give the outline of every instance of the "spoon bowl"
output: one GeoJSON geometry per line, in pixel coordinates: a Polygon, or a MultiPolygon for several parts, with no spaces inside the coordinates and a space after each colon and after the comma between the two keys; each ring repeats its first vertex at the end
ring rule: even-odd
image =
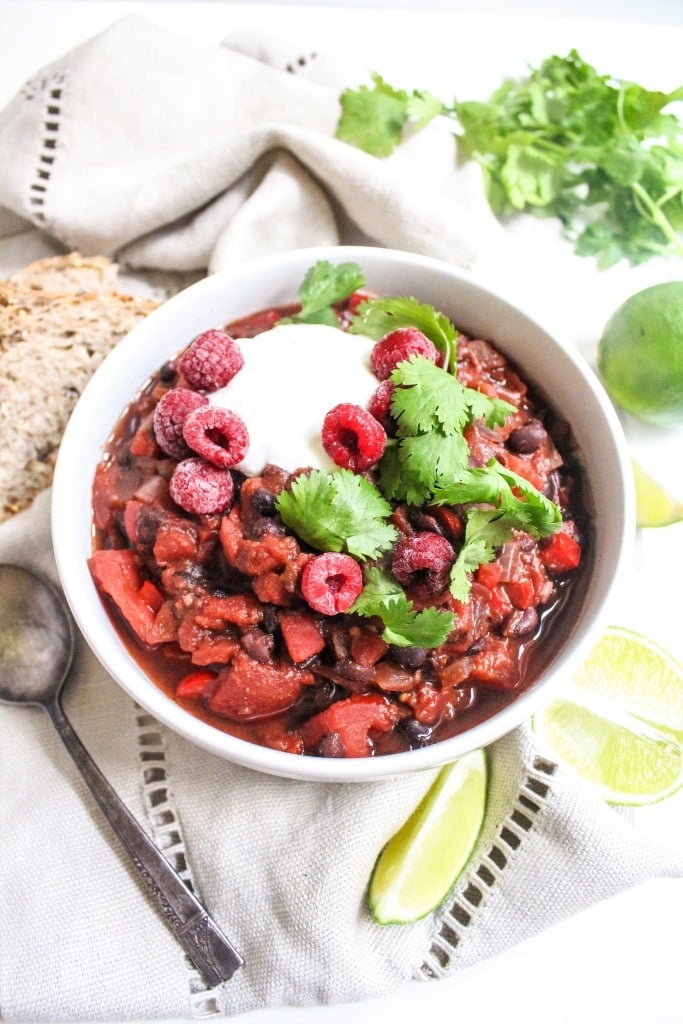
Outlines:
{"type": "Polygon", "coordinates": [[[73,625],[62,601],[50,585],[29,571],[15,565],[0,565],[0,660],[3,672],[0,682],[0,701],[11,703],[40,705],[57,697],[67,677],[74,654],[75,641],[73,625]]]}

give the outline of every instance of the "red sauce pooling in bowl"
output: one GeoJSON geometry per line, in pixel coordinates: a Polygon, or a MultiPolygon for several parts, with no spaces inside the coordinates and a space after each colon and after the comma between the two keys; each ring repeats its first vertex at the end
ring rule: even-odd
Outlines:
{"type": "MultiPolygon", "coordinates": [[[[301,576],[316,553],[286,528],[274,506],[278,495],[291,484],[292,475],[277,466],[266,466],[257,478],[230,471],[230,499],[224,511],[191,513],[174,502],[169,484],[181,454],[170,455],[161,450],[153,427],[156,406],[172,388],[189,388],[175,361],[162,367],[123,412],[93,484],[94,548],[89,568],[124,642],[151,680],[192,714],[241,739],[297,754],[336,757],[381,755],[438,742],[494,714],[530,684],[561,644],[561,623],[579,588],[585,562],[587,521],[578,466],[572,454],[569,434],[503,355],[488,342],[459,335],[457,376],[463,384],[512,403],[519,410],[501,427],[489,428],[477,420],[466,430],[471,465],[485,465],[492,457],[525,478],[559,505],[564,516],[561,532],[540,541],[518,531],[499,549],[495,560],[476,569],[467,603],[453,599],[446,576],[436,592],[432,578],[429,603],[455,613],[454,628],[444,644],[434,649],[391,646],[382,638],[383,622],[350,614],[321,614],[304,599],[301,576]]],[[[427,563],[444,547],[457,554],[465,527],[458,506],[418,508],[395,502],[392,519],[400,545],[411,554],[425,544],[427,563]]],[[[285,310],[266,310],[227,326],[233,338],[249,338],[273,326],[285,310]]],[[[406,595],[421,608],[423,578],[408,557],[406,595]]],[[[339,309],[340,327],[346,324],[348,305],[339,309]]]]}

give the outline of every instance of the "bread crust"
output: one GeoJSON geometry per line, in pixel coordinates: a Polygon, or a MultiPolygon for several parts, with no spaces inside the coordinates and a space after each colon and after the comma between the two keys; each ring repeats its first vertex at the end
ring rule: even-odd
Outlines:
{"type": "Polygon", "coordinates": [[[57,452],[66,423],[77,400],[93,372],[120,339],[157,306],[154,300],[117,291],[117,266],[104,257],[82,257],[77,252],[36,261],[0,282],[0,522],[29,505],[39,492],[51,484],[57,452]]]}

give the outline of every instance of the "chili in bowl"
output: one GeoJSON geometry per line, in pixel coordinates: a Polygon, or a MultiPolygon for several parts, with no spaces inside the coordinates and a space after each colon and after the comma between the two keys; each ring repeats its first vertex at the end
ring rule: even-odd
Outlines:
{"type": "Polygon", "coordinates": [[[69,422],[58,460],[53,497],[53,537],[60,576],[77,622],[103,664],[130,695],[167,725],[209,751],[254,768],[296,778],[343,781],[377,778],[443,763],[490,742],[522,722],[592,641],[626,552],[632,525],[627,461],[617,419],[591,369],[527,317],[465,274],[437,261],[383,249],[341,247],[280,254],[206,279],[165,303],[125,338],[94,376],[69,422]]]}

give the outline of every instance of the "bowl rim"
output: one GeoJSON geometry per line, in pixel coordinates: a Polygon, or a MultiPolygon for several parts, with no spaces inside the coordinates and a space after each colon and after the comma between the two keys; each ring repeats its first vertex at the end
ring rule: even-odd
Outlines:
{"type": "MultiPolygon", "coordinates": [[[[55,466],[51,504],[51,523],[54,553],[60,581],[77,626],[105,670],[137,702],[167,727],[206,751],[240,765],[266,773],[299,780],[335,782],[370,781],[441,766],[476,748],[485,747],[525,722],[594,644],[605,622],[609,601],[626,569],[636,526],[630,459],[621,423],[605,389],[577,349],[552,336],[531,316],[472,273],[428,256],[373,246],[332,245],[274,253],[204,277],[162,303],[121,340],[93,374],[76,405],[65,430],[55,466]],[[599,594],[587,590],[574,622],[553,660],[540,677],[490,717],[459,734],[429,746],[374,758],[330,759],[278,751],[231,736],[190,714],[150,681],[125,648],[102,605],[83,557],[74,556],[90,546],[91,532],[86,542],[73,508],[73,494],[83,493],[84,481],[78,458],[84,439],[91,448],[95,440],[100,454],[123,408],[122,404],[99,439],[92,437],[91,421],[106,400],[111,375],[128,373],[131,357],[148,336],[158,335],[180,315],[211,306],[206,300],[222,287],[237,288],[241,280],[257,281],[275,270],[296,282],[288,287],[290,300],[308,267],[321,258],[337,262],[356,261],[366,270],[393,266],[443,278],[492,303],[500,313],[509,314],[548,340],[576,380],[581,380],[600,418],[605,457],[611,460],[614,515],[608,539],[607,565],[601,569],[599,594]],[[586,609],[593,603],[590,619],[586,609]]],[[[128,398],[132,400],[145,379],[133,380],[128,398]]],[[[210,325],[199,316],[197,332],[210,325]]],[[[87,477],[88,496],[93,480],[87,477]]],[[[163,363],[157,357],[153,370],[163,363]]]]}

